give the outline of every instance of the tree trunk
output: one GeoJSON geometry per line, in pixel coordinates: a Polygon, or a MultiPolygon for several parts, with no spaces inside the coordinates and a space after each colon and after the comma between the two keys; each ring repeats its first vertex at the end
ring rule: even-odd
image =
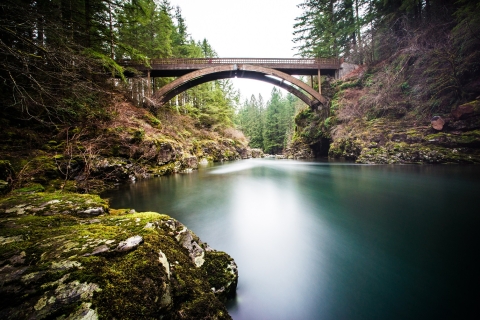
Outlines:
{"type": "MultiPolygon", "coordinates": [[[[111,59],[114,59],[114,36],[113,25],[113,21],[111,5],[109,2],[108,6],[109,12],[109,22],[110,40],[110,55],[111,59]]],[[[112,72],[113,74],[113,71],[112,72]]]]}
{"type": "Polygon", "coordinates": [[[358,50],[360,53],[360,64],[363,64],[363,59],[362,55],[363,47],[362,41],[361,30],[359,15],[359,9],[358,0],[355,0],[355,10],[356,14],[355,18],[356,26],[356,33],[358,41],[357,40],[358,50]]]}
{"type": "Polygon", "coordinates": [[[332,31],[331,29],[331,36],[333,40],[333,52],[335,57],[338,58],[339,56],[336,43],[337,43],[336,34],[335,34],[333,26],[335,25],[334,8],[334,0],[330,0],[329,7],[330,19],[332,31]]]}

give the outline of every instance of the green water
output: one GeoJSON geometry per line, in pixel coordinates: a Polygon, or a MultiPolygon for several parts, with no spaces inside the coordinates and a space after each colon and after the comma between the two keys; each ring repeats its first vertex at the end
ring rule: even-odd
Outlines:
{"type": "Polygon", "coordinates": [[[480,166],[369,166],[340,163],[304,162],[285,160],[256,160],[252,159],[203,168],[195,172],[137,182],[108,194],[113,207],[134,208],[138,211],[155,211],[169,214],[184,223],[214,248],[229,253],[237,262],[240,276],[236,299],[229,304],[229,313],[236,319],[480,319],[480,284],[479,277],[480,231],[480,166]]]}

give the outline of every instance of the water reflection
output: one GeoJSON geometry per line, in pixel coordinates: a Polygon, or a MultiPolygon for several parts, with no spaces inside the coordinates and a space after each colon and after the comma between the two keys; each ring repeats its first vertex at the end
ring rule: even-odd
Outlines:
{"type": "Polygon", "coordinates": [[[113,207],[131,207],[139,211],[147,210],[167,213],[183,222],[214,248],[228,252],[234,257],[239,267],[240,278],[236,300],[230,303],[229,310],[234,319],[355,319],[456,318],[470,315],[479,299],[476,255],[480,241],[477,230],[480,225],[475,203],[480,171],[478,167],[421,166],[362,166],[345,163],[307,162],[280,160],[248,160],[202,169],[194,173],[143,181],[109,194],[113,207]]]}

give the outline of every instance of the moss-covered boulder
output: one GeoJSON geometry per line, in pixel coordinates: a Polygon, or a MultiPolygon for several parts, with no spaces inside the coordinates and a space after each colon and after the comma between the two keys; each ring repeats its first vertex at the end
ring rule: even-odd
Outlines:
{"type": "Polygon", "coordinates": [[[0,200],[0,318],[5,319],[184,319],[231,319],[222,301],[235,294],[238,275],[235,263],[226,253],[215,251],[179,222],[167,216],[152,212],[137,213],[133,210],[110,210],[108,204],[98,196],[63,193],[44,193],[18,192],[0,200]]]}

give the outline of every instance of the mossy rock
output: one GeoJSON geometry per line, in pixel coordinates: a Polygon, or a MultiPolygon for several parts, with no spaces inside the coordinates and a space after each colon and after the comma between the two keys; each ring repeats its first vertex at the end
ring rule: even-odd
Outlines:
{"type": "Polygon", "coordinates": [[[14,194],[20,194],[31,193],[44,192],[45,190],[44,186],[40,184],[36,183],[26,183],[23,188],[16,189],[11,192],[14,194]]]}
{"type": "Polygon", "coordinates": [[[360,163],[393,164],[398,164],[415,163],[420,164],[425,163],[429,164],[452,163],[450,164],[458,163],[473,164],[480,163],[480,152],[471,152],[470,150],[462,148],[448,148],[430,145],[429,147],[422,144],[414,144],[400,143],[396,144],[392,143],[387,143],[386,145],[378,148],[364,148],[356,161],[360,163]]]}
{"type": "Polygon", "coordinates": [[[429,144],[437,145],[447,147],[457,148],[462,147],[480,147],[480,130],[474,130],[472,131],[452,133],[446,133],[442,132],[434,134],[428,135],[425,138],[425,142],[429,144]]]}
{"type": "Polygon", "coordinates": [[[105,319],[231,319],[222,301],[234,294],[238,277],[235,263],[227,254],[211,249],[181,223],[167,216],[152,212],[136,213],[132,210],[110,210],[106,202],[97,196],[62,193],[36,193],[32,194],[15,194],[0,200],[0,274],[2,281],[0,292],[0,318],[5,319],[51,319],[79,319],[80,315],[105,319]],[[99,213],[95,208],[103,208],[103,213],[99,213]]]}
{"type": "Polygon", "coordinates": [[[331,143],[329,151],[328,156],[335,159],[340,158],[350,160],[356,160],[366,146],[366,142],[360,139],[356,138],[345,138],[343,139],[337,139],[331,143]]]}

